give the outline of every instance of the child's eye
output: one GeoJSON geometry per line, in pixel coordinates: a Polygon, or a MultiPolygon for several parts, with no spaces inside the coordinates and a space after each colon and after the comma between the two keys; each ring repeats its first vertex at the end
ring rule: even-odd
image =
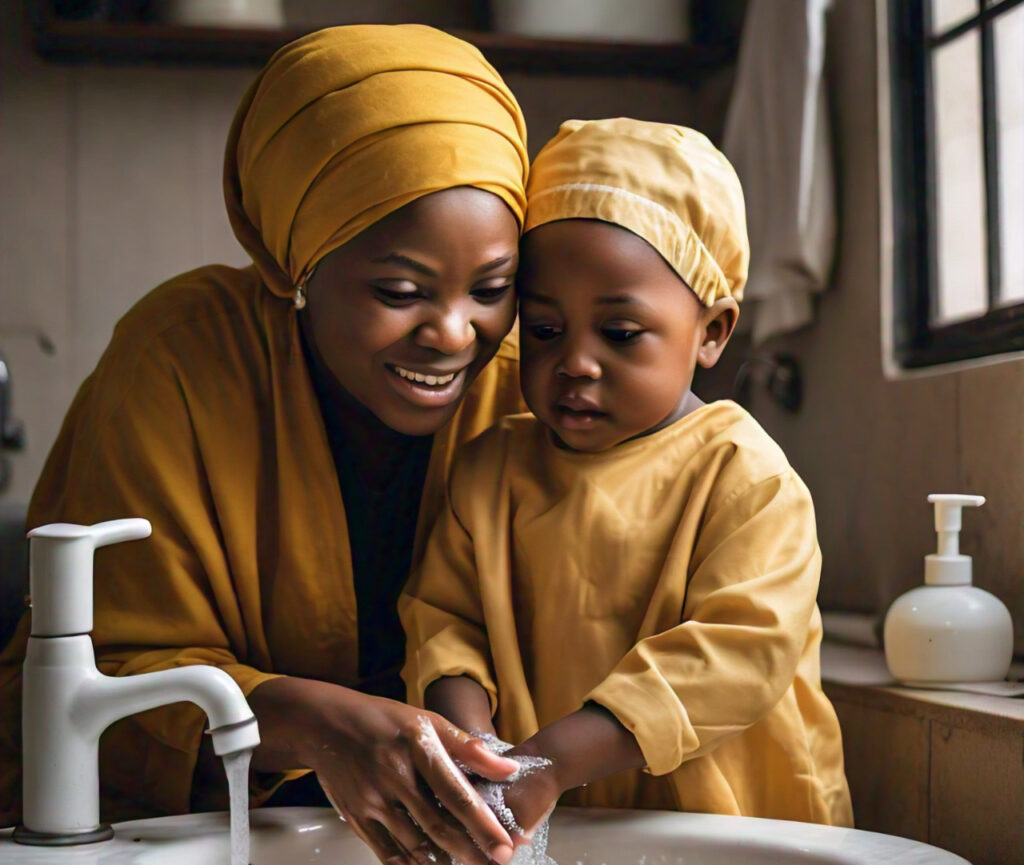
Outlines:
{"type": "Polygon", "coordinates": [[[615,327],[607,327],[602,330],[603,335],[608,339],[614,342],[623,343],[632,341],[645,331],[641,329],[635,329],[615,327]]]}
{"type": "Polygon", "coordinates": [[[482,303],[493,303],[497,301],[507,293],[512,287],[511,282],[497,286],[485,287],[474,289],[471,293],[474,298],[482,303]]]}
{"type": "Polygon", "coordinates": [[[548,340],[556,338],[561,333],[560,329],[553,325],[543,324],[537,324],[535,325],[525,325],[524,329],[535,338],[539,340],[548,340]]]}

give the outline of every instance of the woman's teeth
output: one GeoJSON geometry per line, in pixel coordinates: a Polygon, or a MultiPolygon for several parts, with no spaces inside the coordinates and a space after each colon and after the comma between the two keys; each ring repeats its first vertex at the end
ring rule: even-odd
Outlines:
{"type": "Polygon", "coordinates": [[[405,369],[398,366],[394,366],[394,371],[403,378],[419,384],[425,384],[429,386],[443,386],[451,382],[455,377],[457,373],[451,373],[443,375],[424,374],[405,369]]]}

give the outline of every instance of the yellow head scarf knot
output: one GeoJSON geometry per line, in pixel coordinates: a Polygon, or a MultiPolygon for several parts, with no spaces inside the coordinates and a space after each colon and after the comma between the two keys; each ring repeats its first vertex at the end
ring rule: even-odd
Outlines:
{"type": "Polygon", "coordinates": [[[502,197],[522,226],[528,165],[525,123],[517,102],[496,71],[473,46],[443,32],[420,25],[359,25],[329,28],[305,36],[279,50],[250,87],[237,112],[228,138],[224,173],[225,199],[234,232],[274,294],[290,297],[322,257],[380,219],[422,195],[458,186],[474,186],[502,197]]]}
{"type": "Polygon", "coordinates": [[[747,278],[749,252],[742,187],[731,165],[703,134],[686,127],[621,118],[590,121],[571,120],[562,124],[557,135],[540,151],[530,169],[526,231],[548,222],[576,218],[597,219],[624,227],[649,242],[708,307],[724,296],[740,301],[747,278]]]}

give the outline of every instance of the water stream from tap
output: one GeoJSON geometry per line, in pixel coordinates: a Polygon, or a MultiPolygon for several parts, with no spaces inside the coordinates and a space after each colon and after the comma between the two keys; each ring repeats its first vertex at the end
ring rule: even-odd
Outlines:
{"type": "Polygon", "coordinates": [[[229,787],[230,803],[230,829],[231,849],[230,865],[249,865],[250,859],[249,802],[248,779],[252,749],[246,749],[233,753],[224,755],[223,759],[229,787]]]}

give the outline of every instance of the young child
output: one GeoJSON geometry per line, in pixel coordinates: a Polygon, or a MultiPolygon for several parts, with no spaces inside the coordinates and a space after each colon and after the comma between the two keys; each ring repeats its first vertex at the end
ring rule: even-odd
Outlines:
{"type": "Polygon", "coordinates": [[[552,765],[510,785],[504,799],[526,832],[539,823],[565,790],[563,803],[682,810],[853,825],[838,722],[819,682],[821,620],[815,602],[821,564],[810,495],[777,446],[749,414],[729,400],[705,404],[689,390],[695,368],[714,366],[734,328],[747,271],[748,250],[742,192],[733,168],[703,135],[683,127],[620,118],[563,124],[532,165],[520,273],[521,382],[532,415],[511,416],[464,447],[453,469],[448,502],[399,607],[409,640],[404,676],[411,700],[443,714],[460,726],[522,744],[505,756],[547,756],[552,765]]]}

